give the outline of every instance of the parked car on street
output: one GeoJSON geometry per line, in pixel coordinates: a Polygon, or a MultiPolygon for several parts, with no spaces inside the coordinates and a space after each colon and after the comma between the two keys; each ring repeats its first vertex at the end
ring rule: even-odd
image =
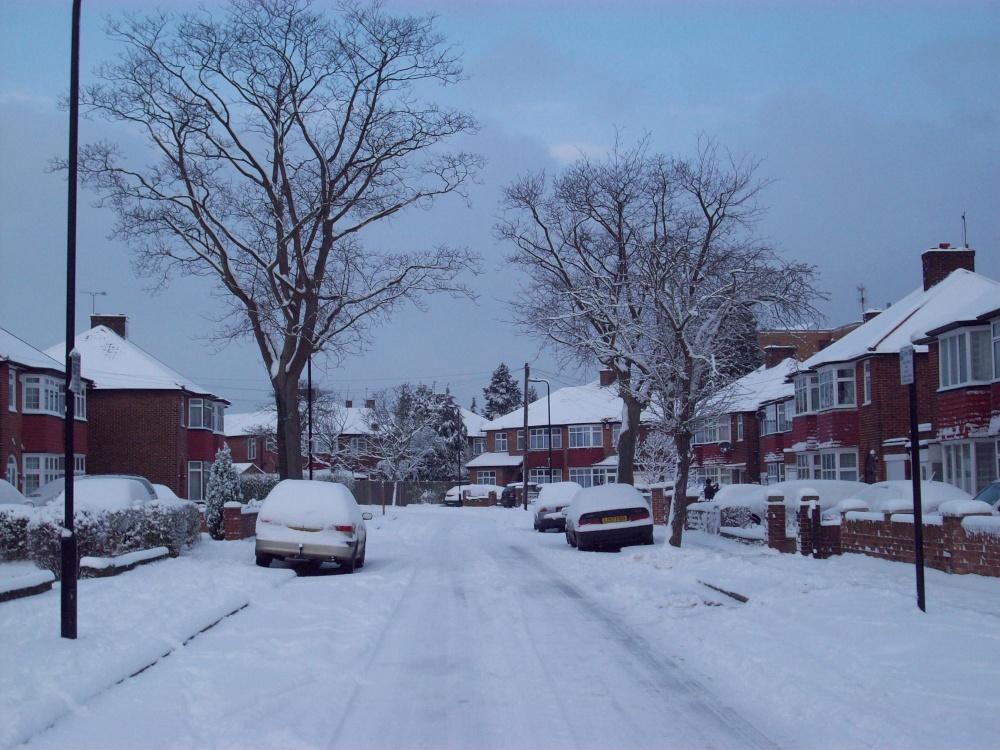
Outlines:
{"type": "MultiPolygon", "coordinates": [[[[106,510],[113,510],[157,500],[158,496],[152,484],[144,477],[131,475],[95,474],[74,477],[74,508],[79,509],[86,508],[106,510]]],[[[35,507],[64,504],[65,480],[61,478],[47,484],[25,497],[25,504],[35,507]]]]}
{"type": "Polygon", "coordinates": [[[318,565],[325,561],[334,561],[350,573],[365,564],[366,542],[366,520],[372,520],[372,513],[362,512],[349,488],[342,484],[323,481],[285,479],[278,483],[270,492],[261,504],[257,519],[255,548],[256,564],[267,568],[273,560],[308,561],[318,565]]]}
{"type": "Polygon", "coordinates": [[[4,479],[0,479],[0,504],[21,505],[25,505],[25,499],[19,490],[4,479]]]}
{"type": "Polygon", "coordinates": [[[1000,512],[1000,480],[995,480],[976,495],[973,499],[980,501],[985,502],[992,507],[995,513],[1000,512]]]}
{"type": "Polygon", "coordinates": [[[589,550],[601,547],[618,547],[640,544],[653,544],[653,521],[651,507],[641,493],[631,485],[615,483],[584,488],[576,494],[565,512],[565,530],[567,542],[580,550],[589,550]]]}
{"type": "Polygon", "coordinates": [[[557,482],[543,485],[535,502],[534,525],[535,530],[542,532],[552,529],[559,531],[565,531],[565,510],[578,492],[583,489],[581,485],[575,482],[557,482]]]}
{"type": "MultiPolygon", "coordinates": [[[[513,482],[504,487],[501,497],[501,505],[506,508],[510,508],[520,505],[519,499],[524,486],[524,482],[513,482]]],[[[536,483],[528,482],[527,489],[529,504],[535,501],[538,496],[542,485],[536,483]]]]}

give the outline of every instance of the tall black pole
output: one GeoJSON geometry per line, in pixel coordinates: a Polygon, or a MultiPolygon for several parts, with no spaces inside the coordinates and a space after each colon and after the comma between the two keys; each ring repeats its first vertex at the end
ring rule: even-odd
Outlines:
{"type": "Polygon", "coordinates": [[[921,611],[926,611],[925,600],[924,570],[923,527],[922,500],[920,474],[920,455],[916,381],[909,383],[910,432],[911,454],[911,470],[914,522],[914,541],[917,595],[918,606],[921,611]]]}
{"type": "Polygon", "coordinates": [[[73,378],[74,367],[73,358],[75,343],[76,245],[78,156],[79,69],[81,0],[74,0],[72,10],[71,65],[69,104],[68,201],[67,228],[67,270],[65,392],[64,449],[64,496],[65,500],[64,517],[65,532],[61,538],[61,637],[77,639],[77,582],[78,572],[77,543],[74,527],[75,419],[75,398],[73,378]]]}
{"type": "Polygon", "coordinates": [[[307,417],[308,425],[308,432],[307,436],[308,442],[308,470],[309,479],[313,480],[313,398],[312,377],[311,354],[307,361],[307,379],[308,399],[307,397],[308,411],[307,417]]]}
{"type": "Polygon", "coordinates": [[[524,495],[523,500],[523,506],[526,511],[528,510],[528,491],[527,487],[529,470],[528,465],[529,443],[528,410],[528,393],[530,373],[529,363],[525,363],[524,370],[523,428],[522,475],[523,491],[524,495]]]}

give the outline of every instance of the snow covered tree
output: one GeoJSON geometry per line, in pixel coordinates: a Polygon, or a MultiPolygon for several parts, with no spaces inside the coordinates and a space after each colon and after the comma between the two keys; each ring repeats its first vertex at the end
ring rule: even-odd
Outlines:
{"type": "Polygon", "coordinates": [[[437,401],[435,428],[438,439],[434,454],[430,458],[423,478],[430,480],[448,480],[456,478],[460,472],[467,454],[467,432],[461,409],[450,394],[446,392],[443,396],[439,395],[437,401]]]}
{"type": "Polygon", "coordinates": [[[238,474],[234,468],[229,447],[225,446],[217,452],[208,477],[205,496],[206,500],[205,517],[208,532],[213,539],[220,540],[225,538],[224,517],[224,505],[229,502],[243,502],[243,496],[238,474]]]}
{"type": "Polygon", "coordinates": [[[427,386],[413,387],[408,383],[394,388],[377,391],[374,395],[374,405],[365,411],[365,419],[370,432],[370,446],[372,453],[377,459],[375,474],[387,481],[393,481],[393,502],[395,506],[399,482],[417,477],[436,452],[440,439],[435,428],[437,416],[422,390],[427,386]]]}
{"type": "MultiPolygon", "coordinates": [[[[656,415],[657,428],[672,437],[677,454],[674,498],[686,497],[691,458],[692,439],[700,420],[716,418],[727,411],[722,392],[746,368],[744,343],[749,320],[765,320],[787,327],[817,317],[814,301],[824,296],[814,287],[815,267],[783,259],[772,245],[755,237],[754,228],[763,211],[757,200],[768,183],[756,176],[761,162],[721,152],[713,141],[702,138],[695,158],[666,162],[649,176],[653,187],[668,199],[673,210],[663,218],[663,231],[653,238],[655,251],[644,254],[639,282],[647,302],[642,335],[648,349],[642,363],[652,394],[650,408],[656,415]]],[[[681,546],[686,514],[684,502],[671,504],[671,545],[681,546]]]]}
{"type": "Polygon", "coordinates": [[[180,12],[131,13],[107,20],[106,35],[120,47],[116,58],[97,67],[95,83],[80,88],[83,112],[141,132],[152,154],[148,165],[137,164],[108,139],[80,148],[79,175],[118,216],[113,236],[131,246],[137,269],[165,285],[174,274],[212,277],[225,304],[218,339],[249,338],[257,344],[273,390],[280,476],[298,478],[303,474],[298,382],[310,357],[322,352],[337,358],[359,353],[372,343],[374,329],[407,304],[422,308],[429,293],[475,296],[458,278],[465,271],[479,272],[480,257],[467,249],[442,246],[396,253],[375,251],[361,244],[367,228],[410,207],[427,208],[447,193],[461,194],[483,163],[477,154],[447,152],[447,142],[478,127],[471,114],[422,100],[433,86],[455,84],[464,77],[457,53],[433,27],[433,16],[392,16],[379,3],[344,2],[329,16],[315,11],[310,0],[232,0],[225,8],[180,12]]]}
{"type": "Polygon", "coordinates": [[[477,397],[473,396],[470,406],[470,411],[474,414],[478,414],[478,408],[476,398],[477,397]]]}
{"type": "Polygon", "coordinates": [[[504,363],[500,363],[493,373],[490,384],[483,391],[485,404],[483,414],[485,418],[491,420],[509,413],[522,406],[523,398],[521,387],[514,379],[509,369],[504,363]]]}

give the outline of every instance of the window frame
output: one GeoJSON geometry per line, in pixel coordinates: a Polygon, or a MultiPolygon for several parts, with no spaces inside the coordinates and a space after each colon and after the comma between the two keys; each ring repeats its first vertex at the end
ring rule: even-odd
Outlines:
{"type": "Polygon", "coordinates": [[[834,365],[823,369],[819,372],[819,411],[826,411],[838,409],[857,408],[856,368],[854,363],[834,365]],[[846,399],[849,390],[850,400],[846,399]]]}
{"type": "Polygon", "coordinates": [[[575,449],[598,448],[603,447],[603,430],[601,424],[577,424],[568,426],[568,448],[571,450],[575,449]]]}
{"type": "Polygon", "coordinates": [[[496,470],[492,469],[477,469],[476,472],[477,480],[477,484],[486,485],[496,485],[496,470]]]}
{"type": "Polygon", "coordinates": [[[860,481],[858,454],[856,450],[838,450],[834,451],[819,451],[821,472],[820,479],[832,479],[844,481],[860,481]],[[845,458],[851,460],[845,462],[845,458]]]}
{"type": "Polygon", "coordinates": [[[494,452],[508,452],[508,439],[506,431],[502,430],[494,434],[494,452]]]}
{"type": "Polygon", "coordinates": [[[865,359],[862,364],[863,394],[863,399],[862,403],[869,406],[872,402],[872,386],[871,363],[871,359],[865,359]]]}
{"type": "Polygon", "coordinates": [[[18,411],[17,396],[17,371],[11,367],[8,371],[8,410],[15,413],[18,411]]]}
{"type": "Polygon", "coordinates": [[[997,378],[998,337],[993,333],[996,325],[991,326],[966,328],[945,334],[938,338],[939,390],[943,390],[988,384],[997,378]]]}
{"type": "Polygon", "coordinates": [[[531,451],[539,451],[548,450],[550,439],[552,450],[562,449],[561,432],[558,428],[540,427],[529,428],[529,445],[531,451]]]}

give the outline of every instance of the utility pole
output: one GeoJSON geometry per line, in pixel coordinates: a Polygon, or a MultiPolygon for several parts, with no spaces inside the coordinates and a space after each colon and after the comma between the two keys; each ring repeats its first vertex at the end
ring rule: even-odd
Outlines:
{"type": "Polygon", "coordinates": [[[527,490],[529,468],[528,467],[529,442],[528,425],[528,396],[530,372],[529,364],[525,362],[524,369],[524,385],[523,408],[523,440],[522,467],[523,497],[524,509],[528,511],[528,488],[527,490]]]}

